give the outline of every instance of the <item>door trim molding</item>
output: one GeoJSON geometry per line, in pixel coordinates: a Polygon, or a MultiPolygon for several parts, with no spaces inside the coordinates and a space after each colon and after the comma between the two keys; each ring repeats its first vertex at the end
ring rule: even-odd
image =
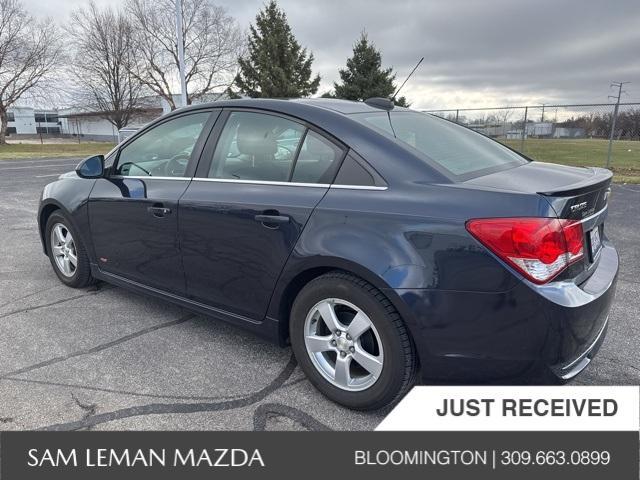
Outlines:
{"type": "Polygon", "coordinates": [[[255,185],[268,185],[281,186],[300,187],[340,189],[360,190],[383,191],[389,188],[386,186],[346,185],[338,184],[312,183],[277,181],[272,181],[233,179],[190,177],[174,177],[152,176],[110,176],[109,179],[116,179],[120,180],[125,179],[157,180],[192,181],[203,182],[226,183],[231,183],[255,185]]]}

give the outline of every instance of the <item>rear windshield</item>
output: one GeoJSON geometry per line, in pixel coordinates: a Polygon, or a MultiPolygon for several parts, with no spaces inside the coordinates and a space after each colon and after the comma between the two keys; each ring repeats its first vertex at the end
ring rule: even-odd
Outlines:
{"type": "Polygon", "coordinates": [[[377,112],[353,114],[353,119],[386,135],[392,136],[421,153],[438,169],[444,169],[446,173],[461,180],[528,163],[526,159],[495,141],[483,135],[449,121],[431,115],[410,111],[400,111],[396,112],[377,112]]]}

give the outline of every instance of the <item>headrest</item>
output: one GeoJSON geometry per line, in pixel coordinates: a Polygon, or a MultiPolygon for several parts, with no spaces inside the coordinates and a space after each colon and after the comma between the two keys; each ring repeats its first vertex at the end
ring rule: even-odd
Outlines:
{"type": "Polygon", "coordinates": [[[237,135],[237,146],[240,153],[253,156],[260,155],[274,155],[277,151],[277,143],[271,131],[272,125],[270,125],[269,119],[263,119],[256,116],[251,118],[247,115],[238,126],[237,135]]]}

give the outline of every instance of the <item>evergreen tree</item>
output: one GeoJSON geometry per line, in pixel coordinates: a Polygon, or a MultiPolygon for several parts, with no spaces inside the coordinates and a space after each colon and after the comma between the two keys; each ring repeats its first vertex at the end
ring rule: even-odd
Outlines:
{"type": "MultiPolygon", "coordinates": [[[[390,98],[395,92],[396,88],[394,84],[395,76],[392,68],[382,69],[381,54],[368,39],[367,35],[364,31],[353,49],[353,56],[347,60],[346,68],[338,70],[342,84],[334,83],[335,97],[350,100],[362,101],[372,97],[390,98]]],[[[395,99],[396,104],[402,106],[408,106],[405,96],[395,99]]]]}
{"type": "Polygon", "coordinates": [[[255,26],[250,24],[250,32],[248,38],[248,55],[244,58],[239,58],[240,71],[235,79],[235,84],[243,94],[253,97],[305,97],[315,93],[318,89],[320,78],[319,74],[312,78],[311,66],[314,59],[312,52],[308,54],[306,48],[302,48],[293,35],[285,14],[278,6],[275,0],[271,0],[256,17],[255,26]]]}

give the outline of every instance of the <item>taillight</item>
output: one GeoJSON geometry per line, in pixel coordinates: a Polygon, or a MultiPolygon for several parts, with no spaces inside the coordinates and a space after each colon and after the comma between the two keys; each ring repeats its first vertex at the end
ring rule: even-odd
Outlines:
{"type": "Polygon", "coordinates": [[[582,224],[572,220],[548,218],[490,218],[469,220],[466,224],[467,230],[478,240],[495,254],[515,268],[531,281],[540,284],[548,282],[571,264],[583,257],[584,253],[582,224]]]}

